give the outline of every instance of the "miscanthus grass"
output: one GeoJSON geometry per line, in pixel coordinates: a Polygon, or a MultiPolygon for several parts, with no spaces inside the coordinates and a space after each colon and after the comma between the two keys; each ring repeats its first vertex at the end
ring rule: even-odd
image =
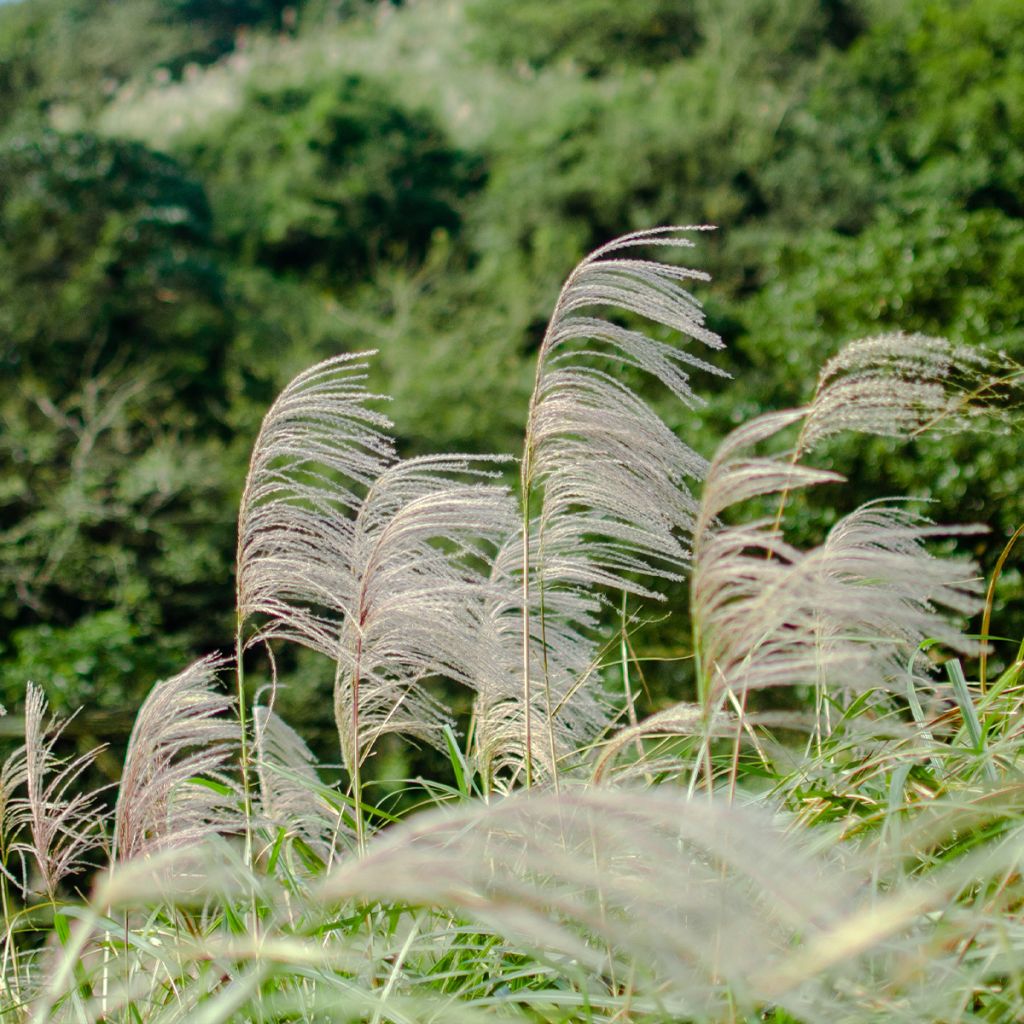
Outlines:
{"type": "Polygon", "coordinates": [[[27,687],[24,742],[0,767],[0,887],[4,916],[0,995],[3,1019],[17,1022],[438,1021],[1012,1021],[1024,1016],[1022,656],[988,645],[993,600],[972,560],[949,552],[976,525],[935,526],[902,497],[871,503],[838,520],[817,548],[795,547],[786,531],[788,504],[800,489],[843,486],[841,475],[814,462],[820,444],[845,432],[905,438],[1005,421],[1015,370],[936,338],[893,334],[853,342],[827,363],[809,405],[754,418],[702,456],[675,435],[636,388],[642,380],[693,407],[722,347],[689,288],[705,275],[651,257],[690,246],[695,229],[664,228],[621,237],[585,259],[565,283],[541,347],[515,491],[503,456],[398,457],[381,398],[365,387],[371,353],[336,356],[296,377],[267,413],[254,448],[239,515],[235,654],[210,656],[155,685],[137,718],[116,793],[89,793],[81,784],[94,753],[66,760],[42,691],[27,687]],[[310,749],[275,709],[275,678],[243,678],[246,651],[275,652],[295,643],[330,661],[343,785],[325,785],[310,749]],[[687,580],[695,688],[647,718],[638,713],[630,612],[687,580]],[[395,820],[373,802],[365,768],[388,733],[441,750],[456,784],[423,784],[427,808],[395,820]],[[474,711],[462,734],[442,696],[464,687],[474,711]],[[798,687],[803,710],[778,711],[761,693],[798,687]],[[984,611],[982,637],[963,632],[984,611]]]}

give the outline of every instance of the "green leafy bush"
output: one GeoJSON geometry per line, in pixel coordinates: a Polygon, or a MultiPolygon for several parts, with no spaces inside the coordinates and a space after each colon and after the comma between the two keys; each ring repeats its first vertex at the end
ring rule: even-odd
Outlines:
{"type": "Polygon", "coordinates": [[[628,5],[617,4],[608,0],[588,0],[564,8],[531,0],[516,3],[505,0],[482,0],[470,6],[470,17],[480,28],[479,47],[500,61],[511,63],[521,60],[537,68],[560,58],[567,58],[577,62],[588,71],[597,73],[608,70],[610,56],[614,63],[657,64],[689,55],[699,41],[699,23],[695,3],[666,0],[646,0],[628,5]]]}
{"type": "Polygon", "coordinates": [[[35,0],[31,3],[4,4],[0,10],[0,126],[38,123],[55,111],[80,125],[131,78],[159,72],[178,77],[187,66],[210,63],[233,49],[238,35],[254,25],[277,26],[288,4],[277,0],[214,0],[198,3],[191,0],[134,0],[130,4],[112,0],[35,0]]]}
{"type": "MultiPolygon", "coordinates": [[[[218,470],[227,459],[223,440],[225,384],[223,370],[230,329],[222,274],[210,243],[211,218],[202,188],[172,161],[135,144],[51,133],[10,143],[0,153],[0,176],[6,185],[0,205],[0,363],[2,435],[0,442],[0,573],[5,632],[34,626],[74,628],[75,619],[116,607],[118,616],[143,624],[156,652],[162,630],[203,637],[215,618],[216,597],[207,584],[223,572],[231,539],[215,527],[201,539],[192,536],[200,524],[227,523],[231,489],[218,470]],[[170,613],[162,603],[171,590],[186,602],[170,613]]],[[[67,692],[74,704],[86,695],[67,692]]]]}
{"type": "Polygon", "coordinates": [[[207,134],[191,143],[186,155],[209,184],[219,230],[246,262],[260,262],[279,272],[300,272],[328,283],[351,276],[387,256],[420,259],[435,232],[454,232],[460,223],[460,200],[479,174],[473,162],[451,147],[427,115],[406,112],[393,102],[382,87],[359,77],[343,75],[295,85],[252,85],[239,112],[224,123],[209,125],[207,134]]]}
{"type": "Polygon", "coordinates": [[[0,153],[0,175],[5,184],[2,206],[4,245],[1,251],[2,369],[8,376],[16,369],[65,390],[79,380],[83,364],[100,373],[124,358],[127,345],[182,379],[195,417],[208,416],[209,396],[219,388],[216,367],[225,336],[221,274],[210,244],[211,218],[203,187],[172,160],[135,144],[103,140],[92,136],[48,134],[11,141],[0,153]]]}

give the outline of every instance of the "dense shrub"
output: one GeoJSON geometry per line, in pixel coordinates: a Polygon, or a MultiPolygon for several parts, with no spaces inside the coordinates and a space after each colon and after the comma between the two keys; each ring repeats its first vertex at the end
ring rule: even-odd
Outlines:
{"type": "MultiPolygon", "coordinates": [[[[210,239],[211,220],[203,189],[172,160],[131,143],[49,133],[12,142],[0,152],[2,242],[0,246],[0,411],[4,426],[0,448],[3,610],[8,630],[43,622],[62,628],[105,608],[116,607],[137,621],[135,639],[143,648],[163,631],[187,635],[170,646],[178,650],[204,635],[214,595],[206,590],[211,575],[223,570],[226,549],[215,524],[229,514],[228,490],[215,467],[223,460],[224,358],[231,331],[223,279],[210,239]],[[164,603],[171,589],[186,601],[173,609],[164,603]],[[192,535],[201,522],[214,527],[200,539],[192,535]]],[[[100,642],[95,657],[113,656],[108,643],[100,642]]]]}
{"type": "Polygon", "coordinates": [[[281,273],[304,273],[330,285],[366,271],[384,259],[420,259],[435,232],[457,230],[461,197],[472,188],[479,174],[473,162],[451,147],[428,115],[408,112],[394,104],[383,87],[357,76],[343,75],[310,82],[251,87],[240,110],[225,123],[216,122],[184,151],[187,159],[208,182],[220,233],[245,262],[259,262],[281,273]]]}
{"type": "Polygon", "coordinates": [[[94,113],[131,78],[160,72],[177,78],[190,65],[207,64],[233,49],[239,34],[254,26],[277,27],[288,4],[279,0],[130,0],[34,0],[30,3],[11,3],[0,6],[0,131],[5,124],[31,123],[57,110],[74,121],[94,113]]]}

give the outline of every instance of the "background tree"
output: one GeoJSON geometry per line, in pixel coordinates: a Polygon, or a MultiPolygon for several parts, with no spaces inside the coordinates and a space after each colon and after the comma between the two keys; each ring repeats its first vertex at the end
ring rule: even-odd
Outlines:
{"type": "Polygon", "coordinates": [[[203,188],[170,159],[132,142],[48,133],[11,142],[0,153],[0,179],[6,184],[0,203],[0,365],[3,431],[0,437],[0,575],[9,664],[3,675],[7,699],[16,698],[26,672],[43,682],[61,682],[67,700],[116,707],[127,692],[145,687],[130,669],[149,675],[196,644],[205,643],[225,617],[232,498],[216,467],[226,456],[224,364],[231,331],[223,279],[211,241],[211,217],[203,188]],[[68,651],[90,646],[66,670],[68,651]]]}

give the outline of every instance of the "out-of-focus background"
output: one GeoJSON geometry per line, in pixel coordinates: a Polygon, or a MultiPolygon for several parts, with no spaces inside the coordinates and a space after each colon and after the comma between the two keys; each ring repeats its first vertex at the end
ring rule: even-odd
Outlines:
{"type": "MultiPolygon", "coordinates": [[[[322,0],[18,0],[0,5],[0,701],[18,707],[28,678],[43,685],[58,710],[86,706],[81,728],[116,738],[151,683],[232,637],[234,518],[250,446],[273,395],[302,367],[338,351],[378,348],[374,385],[388,393],[402,451],[518,451],[537,344],[561,281],[585,251],[623,231],[666,223],[716,223],[691,258],[715,280],[698,291],[730,349],[722,360],[735,382],[700,382],[711,403],[699,416],[667,405],[661,411],[705,455],[728,427],[753,413],[806,399],[818,365],[842,340],[892,329],[920,330],[1024,356],[1024,4],[1017,0],[428,0],[400,3],[322,0]]],[[[975,551],[989,566],[1022,517],[1020,432],[891,448],[881,443],[844,445],[832,457],[853,482],[831,511],[798,504],[797,534],[811,540],[835,513],[876,492],[934,497],[934,518],[992,524],[975,551]]],[[[329,668],[301,658],[283,665],[285,713],[311,736],[329,737],[329,668]]],[[[686,637],[655,623],[643,635],[653,699],[686,686],[686,637]]],[[[998,628],[1020,627],[1020,574],[1010,566],[1000,594],[998,628]]]]}

